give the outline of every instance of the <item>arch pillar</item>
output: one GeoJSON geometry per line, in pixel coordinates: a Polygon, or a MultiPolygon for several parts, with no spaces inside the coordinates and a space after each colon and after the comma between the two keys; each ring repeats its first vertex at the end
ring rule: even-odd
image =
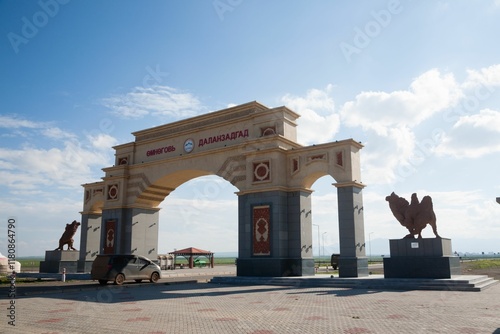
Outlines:
{"type": "Polygon", "coordinates": [[[78,272],[90,272],[92,263],[98,253],[99,255],[101,235],[101,213],[82,213],[81,223],[80,232],[81,230],[80,239],[80,251],[78,263],[78,272]]]}
{"type": "Polygon", "coordinates": [[[103,209],[100,230],[100,254],[112,253],[125,254],[139,254],[144,255],[155,261],[158,255],[158,238],[159,208],[114,208],[112,209],[103,209]]]}
{"type": "Polygon", "coordinates": [[[364,226],[362,193],[363,185],[355,182],[346,182],[333,184],[337,189],[339,228],[340,254],[339,263],[339,277],[363,277],[369,275],[368,268],[368,261],[365,250],[366,247],[365,240],[364,226]]]}
{"type": "Polygon", "coordinates": [[[237,276],[272,276],[276,277],[314,275],[314,262],[312,251],[311,192],[307,190],[286,191],[282,190],[267,191],[247,193],[238,193],[239,216],[238,229],[239,241],[238,239],[239,254],[237,265],[237,276]]]}

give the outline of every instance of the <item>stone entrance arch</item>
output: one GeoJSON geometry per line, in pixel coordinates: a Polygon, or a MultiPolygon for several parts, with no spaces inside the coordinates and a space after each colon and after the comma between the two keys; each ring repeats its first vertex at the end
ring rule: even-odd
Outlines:
{"type": "Polygon", "coordinates": [[[143,254],[156,260],[158,249],[159,204],[181,184],[199,176],[218,175],[238,188],[238,251],[237,276],[297,276],[314,274],[314,261],[312,251],[311,186],[320,176],[329,175],[335,178],[339,211],[340,277],[368,276],[368,266],[365,251],[362,190],[359,152],[363,145],[351,139],[306,147],[297,143],[296,122],[299,115],[285,107],[269,108],[257,102],[245,104],[133,133],[135,141],[115,147],[115,165],[103,169],[105,175],[100,182],[84,184],[84,201],[82,214],[81,241],[79,268],[86,271],[98,253],[143,254]]]}

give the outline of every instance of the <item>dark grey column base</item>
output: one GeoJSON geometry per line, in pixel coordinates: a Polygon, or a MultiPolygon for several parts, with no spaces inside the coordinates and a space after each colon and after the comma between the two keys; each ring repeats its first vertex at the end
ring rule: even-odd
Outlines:
{"type": "Polygon", "coordinates": [[[368,265],[368,259],[365,257],[342,257],[342,254],[339,259],[339,277],[364,277],[369,276],[368,265]]]}
{"type": "Polygon", "coordinates": [[[313,259],[295,259],[249,258],[243,259],[238,257],[237,264],[237,276],[269,277],[307,276],[312,276],[315,272],[313,259]]]}
{"type": "Polygon", "coordinates": [[[78,263],[78,272],[81,273],[89,273],[91,270],[93,261],[85,261],[79,260],[78,263]]]}
{"type": "Polygon", "coordinates": [[[384,278],[451,278],[451,275],[461,275],[460,261],[458,257],[450,257],[446,256],[440,257],[410,256],[403,257],[398,257],[384,258],[384,278]]]}
{"type": "Polygon", "coordinates": [[[77,267],[77,261],[41,261],[40,263],[39,272],[42,273],[62,273],[64,268],[66,273],[76,273],[78,272],[77,267]]]}

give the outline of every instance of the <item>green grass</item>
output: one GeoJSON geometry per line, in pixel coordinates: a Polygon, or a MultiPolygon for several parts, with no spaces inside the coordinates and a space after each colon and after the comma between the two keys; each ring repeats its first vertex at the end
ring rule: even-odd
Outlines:
{"type": "Polygon", "coordinates": [[[235,258],[233,257],[222,257],[220,258],[214,257],[214,265],[234,265],[235,263],[235,258]]]}
{"type": "Polygon", "coordinates": [[[42,259],[36,258],[31,259],[31,258],[29,259],[16,259],[16,261],[20,262],[21,266],[21,268],[24,267],[39,267],[39,264],[41,260],[42,259]]]}
{"type": "Polygon", "coordinates": [[[472,269],[483,269],[500,268],[500,259],[480,259],[469,263],[469,267],[472,269]]]}
{"type": "MultiPolygon", "coordinates": [[[[0,285],[9,284],[9,285],[11,284],[11,280],[6,276],[2,275],[0,275],[0,285]]],[[[20,278],[16,278],[15,283],[18,284],[16,283],[32,282],[36,282],[36,280],[32,279],[20,278]]]]}
{"type": "MultiPolygon", "coordinates": [[[[221,257],[219,258],[215,256],[214,259],[214,265],[234,265],[235,263],[235,258],[233,257],[221,257]]],[[[180,257],[177,257],[176,262],[178,264],[188,264],[188,260],[183,257],[178,256],[180,257]]],[[[205,261],[208,265],[209,261],[208,258],[204,257],[199,257],[200,262],[201,261],[205,261]]]]}

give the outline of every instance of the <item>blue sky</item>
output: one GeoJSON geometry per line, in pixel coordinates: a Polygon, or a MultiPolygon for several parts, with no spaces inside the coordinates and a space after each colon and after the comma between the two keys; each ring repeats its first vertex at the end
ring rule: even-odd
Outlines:
{"type": "MultiPolygon", "coordinates": [[[[66,223],[81,219],[83,184],[98,181],[104,174],[100,169],[114,164],[112,146],[133,140],[132,132],[255,100],[271,107],[284,105],[301,114],[298,130],[299,142],[306,145],[354,137],[365,145],[361,154],[364,192],[366,238],[374,254],[388,254],[388,239],[402,237],[407,233],[392,216],[384,197],[393,192],[409,199],[412,192],[433,197],[440,235],[452,239],[454,250],[461,252],[500,252],[500,206],[494,199],[500,196],[500,48],[497,42],[500,25],[500,1],[314,1],[274,0],[156,1],[0,0],[0,219],[6,223],[8,217],[16,217],[18,223],[18,256],[43,255],[45,250],[54,249],[66,223]]],[[[159,252],[193,246],[218,252],[237,251],[237,189],[218,177],[203,177],[182,185],[161,203],[159,252]]],[[[313,185],[313,241],[317,255],[319,237],[323,254],[338,251],[338,231],[335,180],[324,176],[313,185]]],[[[0,235],[0,252],[7,252],[6,229],[0,235]]],[[[428,227],[423,236],[433,236],[428,227]]]]}

